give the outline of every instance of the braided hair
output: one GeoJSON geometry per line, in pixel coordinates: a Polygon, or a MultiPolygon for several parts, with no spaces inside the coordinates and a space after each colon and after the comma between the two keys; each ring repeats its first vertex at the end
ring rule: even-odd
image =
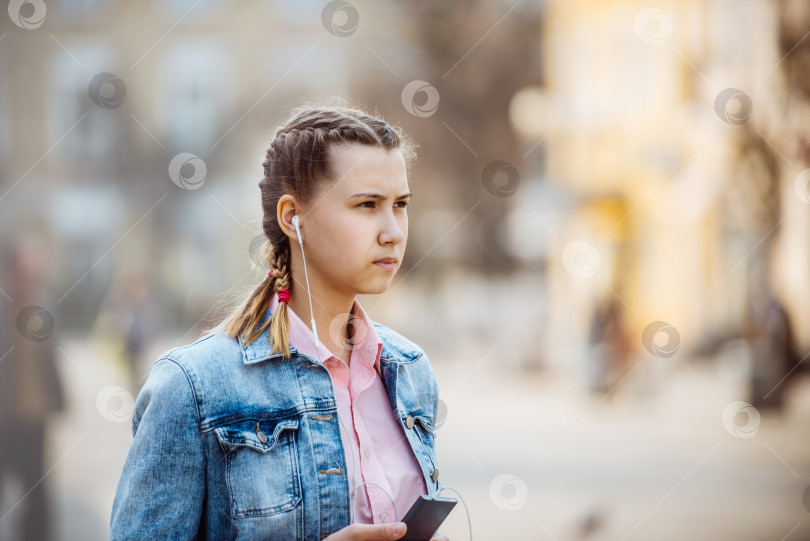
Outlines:
{"type": "Polygon", "coordinates": [[[310,202],[322,187],[335,179],[329,155],[331,145],[356,144],[400,150],[408,167],[414,160],[416,144],[401,131],[378,116],[341,101],[337,105],[328,102],[300,106],[294,109],[287,120],[278,130],[266,149],[266,155],[262,165],[265,174],[258,184],[261,191],[262,227],[266,240],[261,249],[262,259],[270,269],[266,278],[220,323],[205,334],[224,331],[233,339],[243,335],[249,345],[269,327],[273,353],[280,351],[289,359],[289,323],[286,302],[280,302],[275,312],[262,325],[262,318],[279,289],[293,289],[289,238],[279,226],[277,208],[280,197],[289,193],[304,204],[310,202]]]}

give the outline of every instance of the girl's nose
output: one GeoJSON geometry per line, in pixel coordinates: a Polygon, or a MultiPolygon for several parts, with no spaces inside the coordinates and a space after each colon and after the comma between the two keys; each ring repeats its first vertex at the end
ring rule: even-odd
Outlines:
{"type": "Polygon", "coordinates": [[[402,227],[397,219],[394,215],[389,213],[385,218],[385,222],[379,235],[380,243],[385,244],[389,243],[398,244],[404,240],[405,236],[402,227]]]}

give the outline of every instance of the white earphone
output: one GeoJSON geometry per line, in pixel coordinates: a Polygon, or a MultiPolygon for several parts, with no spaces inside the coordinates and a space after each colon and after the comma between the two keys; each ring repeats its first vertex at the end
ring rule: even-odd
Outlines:
{"type": "Polygon", "coordinates": [[[292,222],[296,230],[297,235],[299,244],[300,246],[303,243],[302,238],[300,231],[299,223],[300,221],[298,215],[294,215],[292,219],[292,222]]]}
{"type": "Polygon", "coordinates": [[[316,349],[319,357],[319,363],[320,361],[320,356],[318,347],[319,341],[314,316],[314,312],[312,306],[311,292],[308,280],[308,276],[305,257],[303,247],[303,242],[300,230],[300,220],[297,214],[292,217],[292,222],[296,231],[299,244],[301,247],[307,287],[309,300],[311,319],[312,329],[314,337],[316,349]]]}

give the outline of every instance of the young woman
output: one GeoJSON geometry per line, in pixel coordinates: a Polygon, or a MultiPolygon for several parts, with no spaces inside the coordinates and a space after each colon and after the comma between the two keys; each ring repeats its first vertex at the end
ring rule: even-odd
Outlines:
{"type": "MultiPolygon", "coordinates": [[[[407,240],[408,166],[415,157],[414,145],[399,129],[357,108],[342,106],[309,106],[296,109],[268,146],[260,188],[266,241],[262,252],[271,271],[229,316],[193,344],[168,350],[157,359],[136,401],[132,424],[134,438],[117,487],[111,517],[112,540],[136,539],[353,540],[399,539],[405,533],[394,529],[420,494],[433,495],[441,488],[434,440],[439,388],[430,362],[420,347],[382,324],[370,320],[355,296],[386,292],[402,260],[407,240]]],[[[445,536],[436,533],[434,541],[447,541],[445,536]]]]}

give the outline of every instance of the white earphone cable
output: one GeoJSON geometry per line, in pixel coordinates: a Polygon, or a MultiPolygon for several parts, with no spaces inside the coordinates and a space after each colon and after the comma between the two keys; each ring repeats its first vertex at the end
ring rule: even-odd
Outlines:
{"type": "Polygon", "coordinates": [[[459,491],[455,488],[449,485],[445,486],[443,485],[438,491],[437,489],[436,495],[440,494],[444,490],[446,489],[454,491],[460,498],[464,506],[467,517],[468,524],[469,536],[470,541],[472,541],[472,537],[471,516],[465,501],[463,497],[459,491]]]}

